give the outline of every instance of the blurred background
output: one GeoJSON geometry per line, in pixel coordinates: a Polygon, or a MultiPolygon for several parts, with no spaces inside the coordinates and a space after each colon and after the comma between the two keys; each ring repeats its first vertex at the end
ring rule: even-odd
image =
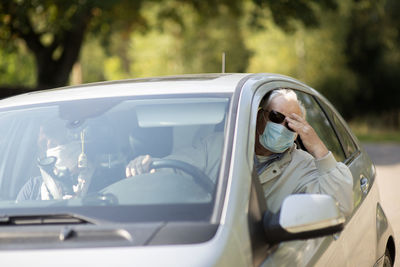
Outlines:
{"type": "Polygon", "coordinates": [[[310,85],[326,96],[342,114],[362,141],[383,141],[400,142],[400,90],[397,84],[400,72],[400,0],[298,0],[294,1],[280,0],[54,0],[1,0],[0,5],[0,98],[31,91],[97,81],[192,73],[213,73],[222,71],[222,61],[225,54],[225,72],[269,72],[289,75],[310,85]]]}

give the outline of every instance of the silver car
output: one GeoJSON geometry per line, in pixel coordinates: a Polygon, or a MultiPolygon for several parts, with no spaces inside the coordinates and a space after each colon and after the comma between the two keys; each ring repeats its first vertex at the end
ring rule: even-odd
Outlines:
{"type": "Polygon", "coordinates": [[[141,79],[98,83],[30,93],[0,100],[0,259],[2,266],[268,266],[393,266],[395,259],[395,242],[393,232],[381,205],[376,180],[375,167],[344,121],[328,101],[315,90],[293,78],[272,74],[207,74],[141,79]],[[307,119],[337,160],[347,165],[352,172],[354,207],[350,216],[344,217],[331,196],[310,194],[290,195],[285,199],[279,213],[265,216],[268,212],[258,177],[253,171],[256,115],[261,99],[276,88],[292,88],[306,107],[307,119]],[[130,160],[142,155],[152,155],[152,173],[143,173],[127,179],[125,169],[130,160]],[[205,173],[198,162],[207,162],[210,171],[205,173]],[[205,139],[211,139],[214,145],[207,147],[202,145],[205,139]]]}

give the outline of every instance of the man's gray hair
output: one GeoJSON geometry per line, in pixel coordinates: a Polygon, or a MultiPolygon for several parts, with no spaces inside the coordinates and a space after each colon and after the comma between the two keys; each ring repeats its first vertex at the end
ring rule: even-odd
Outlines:
{"type": "Polygon", "coordinates": [[[285,96],[286,98],[293,99],[298,102],[300,108],[302,113],[302,116],[305,120],[306,116],[306,110],[304,105],[297,97],[296,93],[291,89],[284,88],[280,88],[280,89],[273,90],[269,95],[269,97],[262,102],[261,105],[262,108],[268,110],[268,108],[271,102],[275,97],[280,96],[285,96]]]}

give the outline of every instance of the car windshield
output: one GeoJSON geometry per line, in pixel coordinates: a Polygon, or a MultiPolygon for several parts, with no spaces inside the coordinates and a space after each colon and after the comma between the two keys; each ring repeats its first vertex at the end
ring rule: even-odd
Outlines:
{"type": "Polygon", "coordinates": [[[162,96],[103,98],[55,102],[10,108],[0,110],[0,213],[10,215],[61,213],[76,214],[97,219],[122,222],[149,221],[209,220],[213,211],[224,140],[225,121],[230,99],[227,95],[208,95],[190,96],[162,96]],[[126,167],[133,159],[149,154],[153,162],[149,168],[150,172],[136,169],[135,177],[126,178],[126,167]]]}

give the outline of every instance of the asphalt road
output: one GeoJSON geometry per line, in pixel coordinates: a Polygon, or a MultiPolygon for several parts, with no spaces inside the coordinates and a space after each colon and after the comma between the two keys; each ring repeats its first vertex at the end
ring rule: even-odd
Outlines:
{"type": "Polygon", "coordinates": [[[377,172],[377,179],[383,208],[392,225],[395,235],[396,251],[397,259],[395,262],[395,266],[400,267],[400,198],[399,194],[400,186],[400,144],[364,144],[363,146],[370,156],[376,166],[377,172]]]}

